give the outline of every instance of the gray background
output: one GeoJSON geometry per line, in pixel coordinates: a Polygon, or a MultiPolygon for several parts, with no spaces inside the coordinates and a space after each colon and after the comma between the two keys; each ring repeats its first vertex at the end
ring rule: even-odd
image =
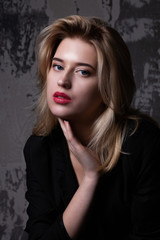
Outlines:
{"type": "Polygon", "coordinates": [[[126,42],[130,50],[133,62],[133,66],[137,89],[133,105],[152,116],[160,123],[160,47],[159,43],[160,39],[160,0],[76,0],[0,0],[0,94],[0,240],[19,240],[22,234],[27,219],[26,210],[27,204],[25,200],[25,192],[26,188],[25,181],[25,167],[23,155],[23,147],[27,138],[31,133],[35,118],[34,108],[37,97],[37,85],[35,55],[35,39],[40,30],[58,18],[73,14],[98,16],[106,20],[110,25],[118,30],[126,42]]]}

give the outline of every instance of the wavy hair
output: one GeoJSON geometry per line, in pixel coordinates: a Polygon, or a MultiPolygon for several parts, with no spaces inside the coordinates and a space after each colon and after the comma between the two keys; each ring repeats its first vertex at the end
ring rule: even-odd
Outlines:
{"type": "Polygon", "coordinates": [[[46,80],[47,74],[50,69],[52,59],[60,42],[67,37],[72,38],[77,37],[89,43],[93,44],[97,52],[98,63],[97,72],[99,80],[99,90],[106,107],[103,113],[99,117],[93,125],[92,130],[91,140],[88,145],[99,157],[102,163],[102,169],[107,171],[113,168],[117,162],[121,152],[122,146],[126,133],[128,119],[138,119],[131,107],[132,100],[135,92],[135,84],[132,69],[131,59],[129,51],[123,40],[117,31],[110,27],[101,19],[93,17],[85,17],[75,15],[62,18],[57,20],[42,31],[38,37],[37,42],[38,68],[39,85],[41,92],[37,108],[38,114],[38,118],[33,133],[37,135],[48,135],[57,124],[57,118],[51,113],[47,103],[46,92],[46,80]]]}

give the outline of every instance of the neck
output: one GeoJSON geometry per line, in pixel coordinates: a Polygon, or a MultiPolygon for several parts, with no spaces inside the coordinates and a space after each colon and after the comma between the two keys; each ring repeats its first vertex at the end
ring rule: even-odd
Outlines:
{"type": "Polygon", "coordinates": [[[103,112],[105,108],[103,104],[99,111],[96,112],[92,117],[88,116],[87,117],[85,116],[84,118],[82,117],[77,118],[77,116],[75,119],[69,120],[74,136],[85,146],[87,146],[90,140],[91,135],[92,131],[92,128],[93,124],[102,113],[103,112]]]}
{"type": "Polygon", "coordinates": [[[91,133],[91,126],[93,125],[89,124],[79,123],[77,121],[75,122],[70,122],[73,133],[76,138],[85,146],[87,146],[89,142],[91,133]]]}

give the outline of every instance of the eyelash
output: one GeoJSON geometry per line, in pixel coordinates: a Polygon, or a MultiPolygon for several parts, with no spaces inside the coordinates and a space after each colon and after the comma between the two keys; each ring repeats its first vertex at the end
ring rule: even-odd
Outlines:
{"type": "MultiPolygon", "coordinates": [[[[80,69],[76,70],[75,69],[75,73],[80,73],[81,76],[86,77],[87,77],[91,75],[90,71],[86,70],[80,70],[82,69],[78,70],[80,69]]],[[[53,64],[52,66],[55,70],[56,71],[60,71],[64,70],[64,69],[61,65],[57,64],[53,64]]]]}
{"type": "Polygon", "coordinates": [[[85,77],[89,76],[90,74],[91,73],[87,70],[78,70],[75,72],[80,72],[80,76],[81,75],[85,77]],[[83,74],[84,73],[86,74],[83,74]]]}
{"type": "Polygon", "coordinates": [[[52,65],[53,67],[56,71],[60,71],[64,69],[63,68],[61,65],[57,64],[54,64],[52,65]],[[62,69],[57,69],[57,67],[60,67],[62,69]]]}

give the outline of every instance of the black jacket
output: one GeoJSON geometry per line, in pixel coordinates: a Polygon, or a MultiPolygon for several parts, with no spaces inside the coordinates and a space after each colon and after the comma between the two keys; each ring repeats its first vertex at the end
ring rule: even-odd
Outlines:
{"type": "MultiPolygon", "coordinates": [[[[134,127],[132,122],[128,130],[128,134],[124,142],[122,152],[117,165],[112,171],[103,175],[100,180],[92,204],[90,213],[86,221],[85,227],[78,239],[83,240],[95,239],[100,240],[121,240],[160,240],[160,130],[155,126],[147,121],[143,120],[140,124],[138,129],[134,134],[130,135],[134,127]]],[[[28,210],[29,219],[25,230],[29,233],[29,240],[65,240],[70,239],[63,224],[62,218],[62,214],[67,206],[78,187],[78,183],[70,160],[67,144],[62,131],[59,126],[48,137],[31,136],[28,140],[24,148],[27,170],[27,189],[26,197],[29,203],[28,210]]]]}

